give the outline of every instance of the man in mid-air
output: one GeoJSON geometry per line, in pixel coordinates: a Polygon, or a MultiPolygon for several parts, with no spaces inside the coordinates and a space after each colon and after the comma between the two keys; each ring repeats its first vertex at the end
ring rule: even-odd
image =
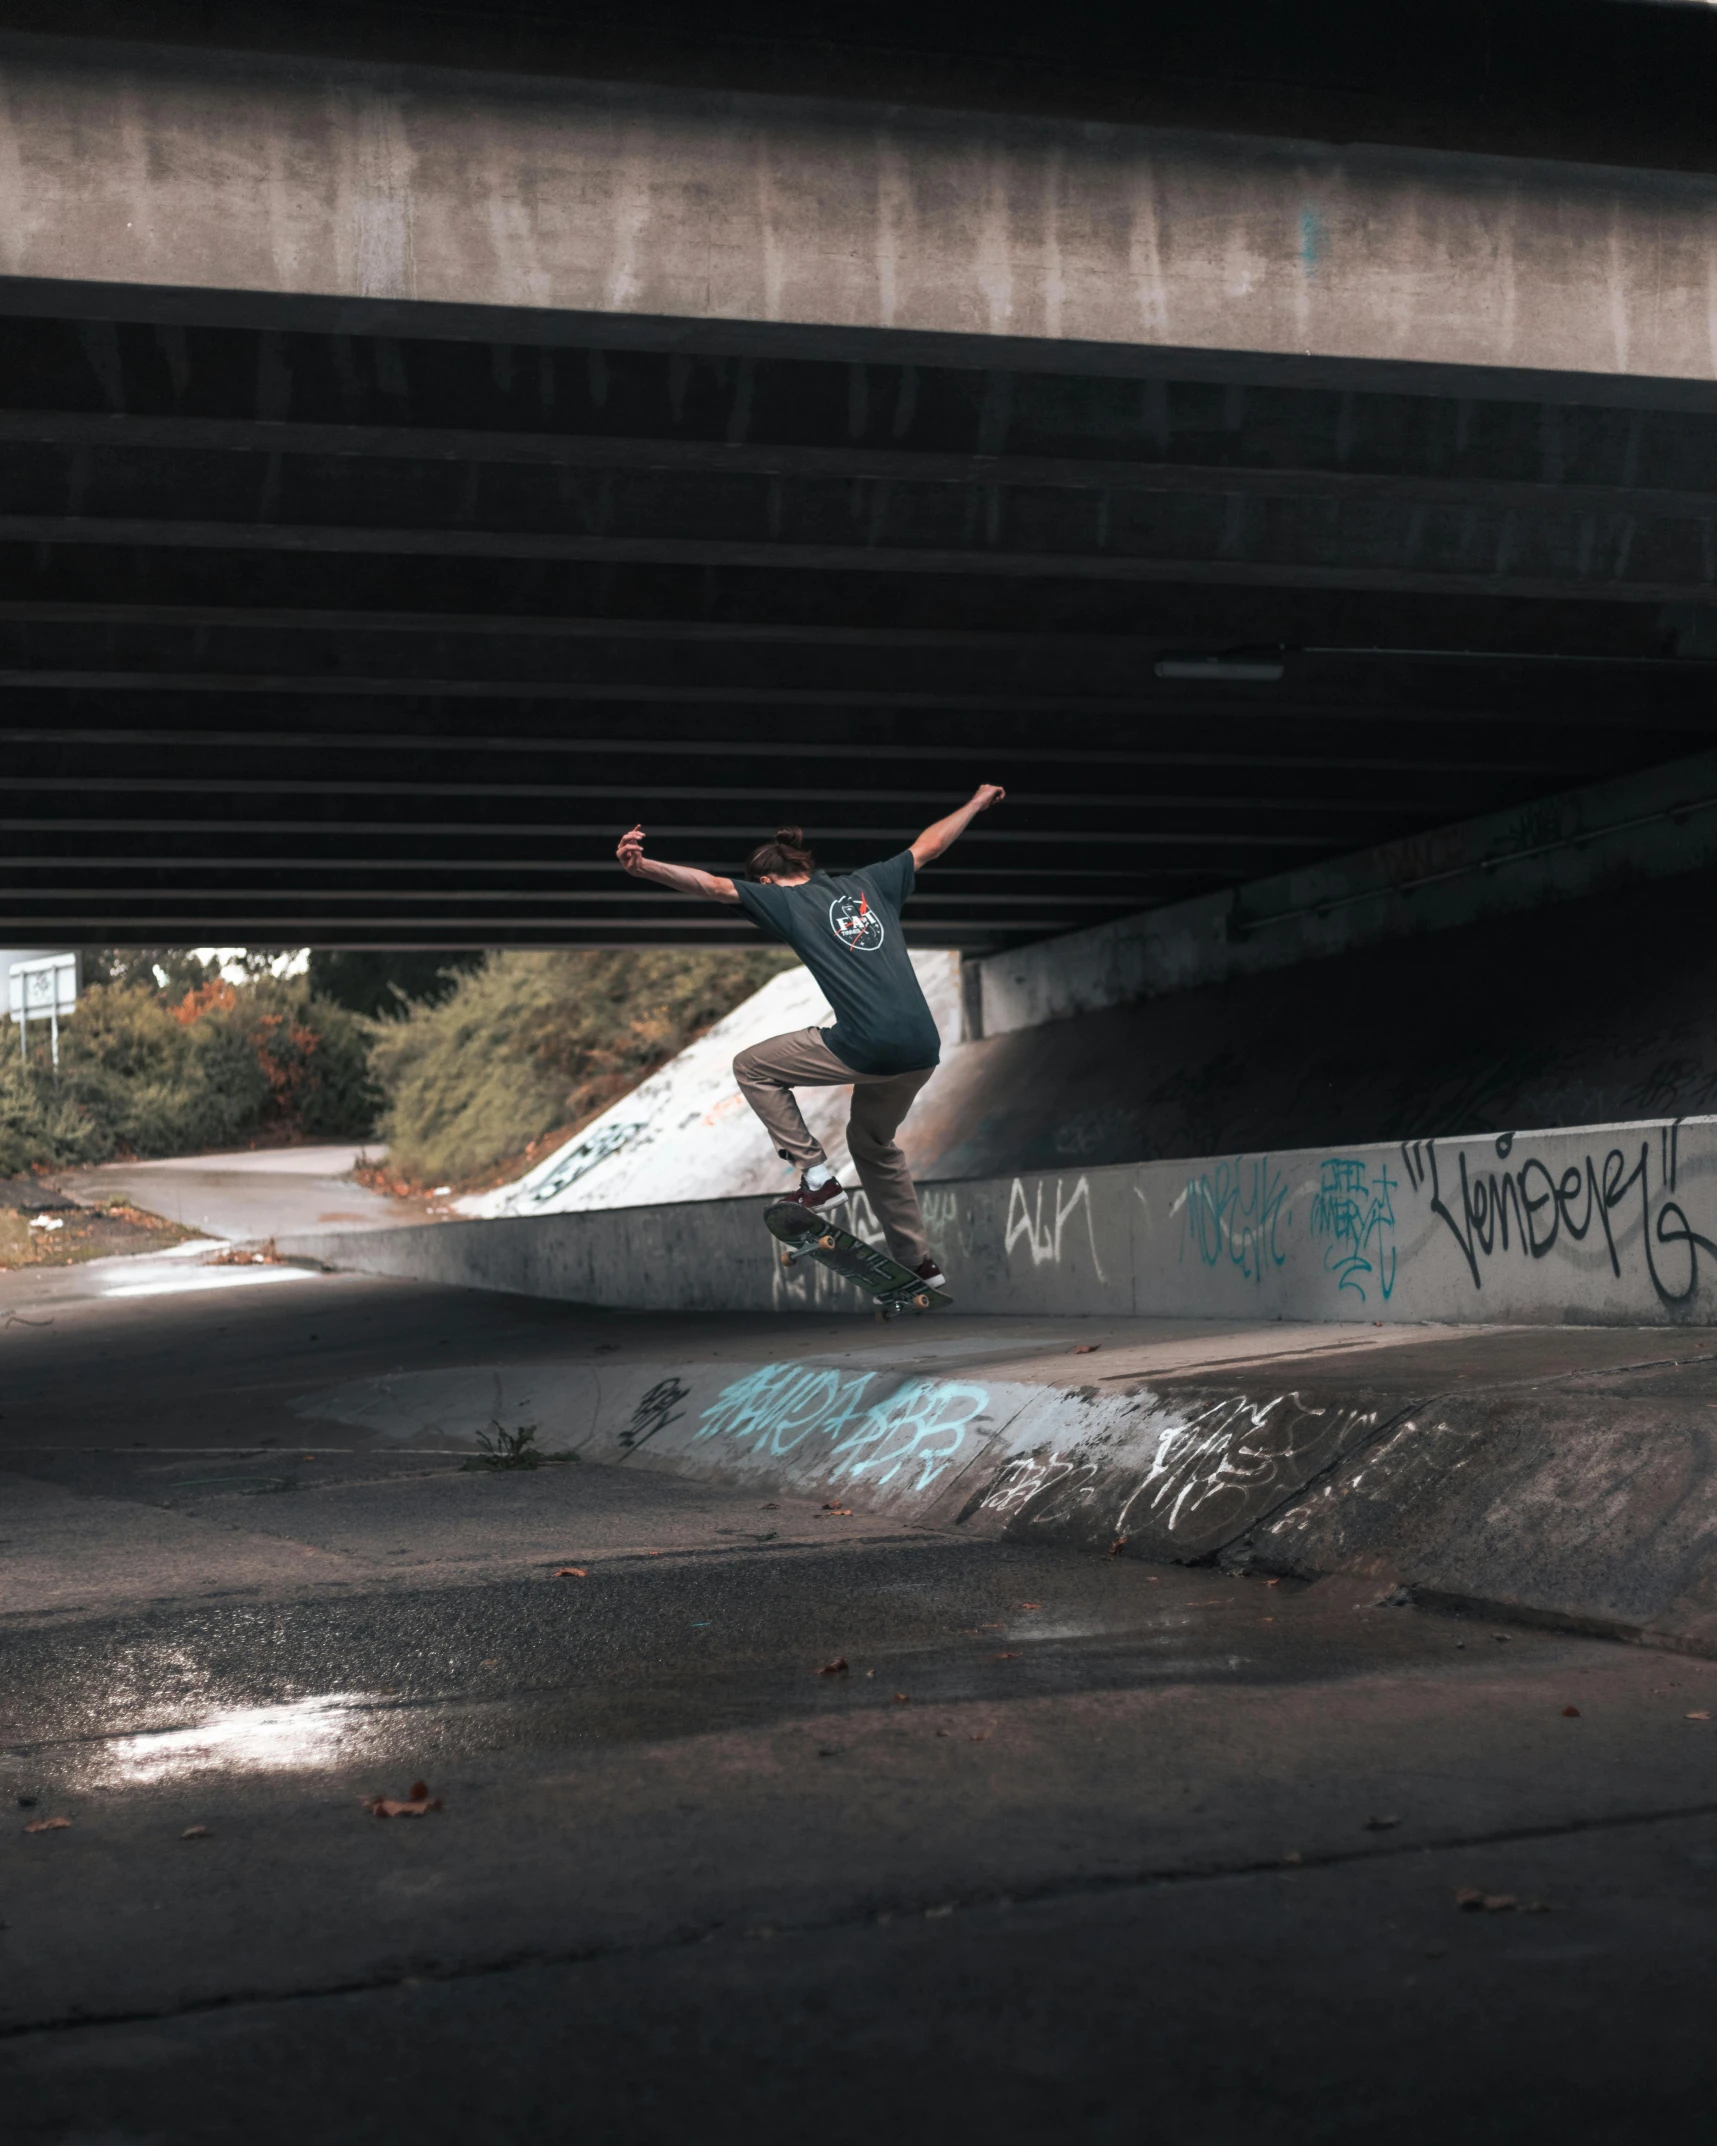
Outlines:
{"type": "Polygon", "coordinates": [[[816,978],[836,1016],[833,1027],[784,1033],[739,1054],[733,1068],[738,1084],[782,1157],[802,1171],[793,1198],[815,1213],[827,1213],[848,1197],[807,1126],[791,1091],[799,1087],[852,1085],[848,1148],[892,1256],[934,1289],[948,1285],[928,1246],[916,1190],[895,1133],[939,1059],[939,1035],[904,944],[899,914],[920,868],[945,852],[978,813],[1003,800],[1003,788],[986,783],[960,809],[925,829],[905,851],[859,871],[834,875],[820,869],[799,828],[785,828],[751,852],[742,882],[646,858],[643,828],[635,825],[618,843],[617,860],[632,876],[742,908],[766,934],[790,946],[816,978]]]}

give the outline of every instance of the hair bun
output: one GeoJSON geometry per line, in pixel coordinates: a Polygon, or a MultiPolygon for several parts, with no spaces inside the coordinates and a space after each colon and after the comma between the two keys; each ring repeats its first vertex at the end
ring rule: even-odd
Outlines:
{"type": "Polygon", "coordinates": [[[777,828],[775,837],[776,841],[795,847],[804,847],[804,831],[796,826],[777,828]]]}

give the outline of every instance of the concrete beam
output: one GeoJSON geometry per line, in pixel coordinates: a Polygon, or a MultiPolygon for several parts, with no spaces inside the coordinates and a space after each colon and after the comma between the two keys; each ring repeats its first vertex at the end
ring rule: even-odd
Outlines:
{"type": "Polygon", "coordinates": [[[992,1036],[1082,1014],[1577,897],[1634,878],[1668,876],[1717,863],[1717,752],[1707,752],[1635,775],[1613,779],[1228,890],[986,958],[968,989],[974,1032],[992,1036]]]}
{"type": "Polygon", "coordinates": [[[1717,378],[1710,294],[1717,281],[1717,178],[1478,156],[839,103],[14,37],[0,41],[0,274],[15,280],[13,303],[112,307],[126,291],[334,305],[325,324],[376,325],[390,308],[465,308],[467,333],[584,334],[592,322],[625,322],[656,343],[700,328],[831,335],[830,350],[930,338],[963,362],[1139,364],[1141,352],[1245,352],[1274,364],[1352,361],[1412,380],[1476,369],[1600,381],[1647,380],[1682,389],[1717,378]]]}

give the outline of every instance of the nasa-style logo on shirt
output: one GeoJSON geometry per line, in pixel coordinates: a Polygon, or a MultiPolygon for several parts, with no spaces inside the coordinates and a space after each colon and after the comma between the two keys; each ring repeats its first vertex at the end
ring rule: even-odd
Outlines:
{"type": "Polygon", "coordinates": [[[875,951],[883,945],[884,927],[880,916],[869,908],[867,897],[862,892],[855,895],[839,895],[830,905],[829,918],[832,931],[850,949],[856,951],[875,951]]]}

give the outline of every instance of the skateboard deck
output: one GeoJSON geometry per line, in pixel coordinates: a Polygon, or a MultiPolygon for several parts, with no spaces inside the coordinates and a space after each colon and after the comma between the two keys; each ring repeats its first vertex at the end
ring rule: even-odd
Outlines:
{"type": "Polygon", "coordinates": [[[782,1200],[769,1205],[764,1214],[765,1224],[784,1247],[780,1257],[787,1268],[807,1257],[867,1291],[876,1300],[879,1317],[890,1317],[907,1310],[920,1312],[949,1307],[953,1300],[947,1293],[929,1286],[885,1252],[871,1246],[831,1220],[811,1213],[796,1201],[782,1200]]]}

